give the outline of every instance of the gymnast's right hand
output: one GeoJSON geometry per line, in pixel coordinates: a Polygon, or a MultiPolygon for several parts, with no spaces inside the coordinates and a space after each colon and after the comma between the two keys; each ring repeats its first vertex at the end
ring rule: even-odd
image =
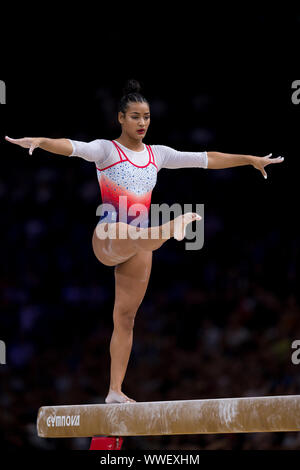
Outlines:
{"type": "Polygon", "coordinates": [[[11,138],[7,136],[5,136],[5,140],[14,144],[16,144],[24,148],[29,148],[29,153],[31,156],[34,149],[39,147],[43,139],[44,138],[34,138],[28,137],[16,139],[11,138]]]}

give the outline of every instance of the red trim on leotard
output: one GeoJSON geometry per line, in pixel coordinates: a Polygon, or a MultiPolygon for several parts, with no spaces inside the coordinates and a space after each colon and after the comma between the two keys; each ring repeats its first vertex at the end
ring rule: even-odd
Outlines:
{"type": "Polygon", "coordinates": [[[126,156],[125,155],[125,160],[123,160],[121,153],[121,149],[119,149],[119,148],[112,140],[112,142],[117,150],[118,154],[119,154],[120,162],[121,162],[126,160],[126,156]]]}
{"type": "Polygon", "coordinates": [[[115,146],[119,148],[119,150],[120,150],[128,161],[133,165],[139,168],[144,168],[148,166],[151,162],[151,155],[148,149],[149,159],[148,163],[146,165],[142,166],[137,165],[130,161],[128,157],[125,154],[123,150],[118,147],[118,145],[113,141],[112,141],[115,145],[115,146]]]}
{"type": "Polygon", "coordinates": [[[116,148],[118,152],[120,157],[120,161],[123,161],[128,160],[128,159],[123,150],[113,141],[112,142],[116,148]],[[124,155],[125,159],[125,160],[122,159],[121,152],[124,155]]]}
{"type": "Polygon", "coordinates": [[[97,167],[96,168],[97,170],[102,171],[107,169],[120,163],[126,160],[120,160],[122,161],[115,162],[115,163],[108,166],[102,169],[101,169],[97,167]]]}
{"type": "MultiPolygon", "coordinates": [[[[148,149],[149,159],[148,163],[146,165],[142,166],[137,165],[130,161],[129,159],[122,150],[123,149],[119,149],[121,150],[123,154],[130,163],[135,166],[139,168],[144,168],[148,166],[151,162],[151,155],[148,149]]],[[[116,143],[115,145],[117,145],[116,143]]],[[[146,147],[147,149],[147,146],[146,147]]]]}
{"type": "Polygon", "coordinates": [[[151,163],[158,169],[154,159],[153,150],[152,152],[151,146],[149,146],[145,144],[146,147],[149,155],[149,160],[147,164],[143,166],[141,166],[137,165],[130,161],[122,149],[113,141],[112,142],[115,146],[119,154],[120,160],[117,162],[116,162],[113,164],[101,169],[97,167],[96,168],[97,170],[102,171],[103,171],[115,165],[125,161],[127,160],[130,163],[134,166],[140,168],[146,168],[151,163]],[[121,153],[123,154],[126,160],[124,160],[122,158],[121,153]],[[153,161],[151,159],[152,157],[153,161]]]}
{"type": "Polygon", "coordinates": [[[158,169],[157,165],[156,165],[154,156],[153,151],[150,145],[148,147],[146,144],[146,146],[149,152],[149,150],[150,150],[153,161],[150,162],[153,163],[154,166],[158,169]]]}

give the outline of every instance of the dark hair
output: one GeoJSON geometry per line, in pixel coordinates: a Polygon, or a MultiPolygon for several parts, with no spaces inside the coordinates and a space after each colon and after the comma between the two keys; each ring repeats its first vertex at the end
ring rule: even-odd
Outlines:
{"type": "Polygon", "coordinates": [[[118,111],[120,111],[125,114],[129,103],[139,102],[144,103],[142,102],[149,104],[145,97],[140,93],[141,87],[140,83],[135,80],[131,79],[126,82],[125,88],[124,86],[123,91],[123,95],[119,103],[118,111]]]}

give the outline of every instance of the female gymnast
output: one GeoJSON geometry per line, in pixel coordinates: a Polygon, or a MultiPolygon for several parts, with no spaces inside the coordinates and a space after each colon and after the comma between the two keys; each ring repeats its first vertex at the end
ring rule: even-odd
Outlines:
{"type": "Polygon", "coordinates": [[[164,224],[153,227],[148,227],[148,210],[150,206],[152,191],[156,183],[157,173],[161,168],[183,168],[194,167],[210,169],[219,169],[247,165],[251,165],[260,171],[266,179],[265,167],[272,163],[279,163],[283,161],[282,157],[270,158],[272,154],[262,157],[247,155],[235,155],[216,152],[182,152],[163,145],[145,145],[143,142],[150,124],[150,109],[148,101],[141,93],[139,82],[129,79],[119,104],[118,119],[121,126],[121,135],[113,141],[98,139],[88,143],[69,139],[33,138],[25,138],[13,139],[5,136],[7,141],[29,149],[30,156],[36,147],[52,153],[71,157],[76,156],[95,163],[103,202],[111,205],[112,209],[101,215],[92,237],[93,251],[98,260],[106,266],[114,266],[115,286],[115,296],[113,314],[113,331],[110,344],[110,353],[111,361],[109,390],[104,402],[109,403],[136,402],[121,391],[132,347],[134,321],[139,307],[145,295],[152,267],[152,253],[172,237],[181,241],[185,236],[186,226],[194,220],[202,219],[197,213],[186,213],[164,224]],[[141,237],[137,238],[133,232],[138,229],[133,222],[134,217],[129,215],[129,210],[132,205],[137,203],[146,208],[139,229],[141,237]],[[126,220],[119,218],[120,209],[119,204],[119,196],[126,196],[126,220]]]}

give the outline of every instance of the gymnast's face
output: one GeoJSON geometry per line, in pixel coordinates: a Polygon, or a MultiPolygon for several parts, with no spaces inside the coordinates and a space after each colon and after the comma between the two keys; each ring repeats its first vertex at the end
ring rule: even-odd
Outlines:
{"type": "Polygon", "coordinates": [[[133,102],[135,103],[129,103],[125,114],[119,111],[119,121],[122,127],[122,133],[126,133],[131,139],[138,140],[142,141],[145,136],[149,126],[150,122],[150,113],[149,106],[146,102],[140,103],[133,102]]]}

